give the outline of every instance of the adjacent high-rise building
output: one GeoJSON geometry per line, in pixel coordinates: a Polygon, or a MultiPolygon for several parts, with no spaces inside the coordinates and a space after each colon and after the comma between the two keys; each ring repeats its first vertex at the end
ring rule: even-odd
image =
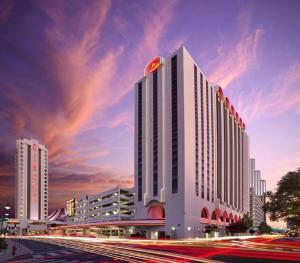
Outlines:
{"type": "Polygon", "coordinates": [[[261,179],[261,172],[260,170],[256,170],[255,161],[255,160],[256,159],[252,158],[250,159],[249,160],[249,166],[250,184],[250,188],[252,188],[254,189],[254,193],[258,196],[263,196],[266,192],[266,181],[261,179]]]}
{"type": "Polygon", "coordinates": [[[260,181],[261,187],[261,195],[263,195],[267,192],[266,187],[266,180],[262,180],[260,181]]]}
{"type": "Polygon", "coordinates": [[[165,227],[153,228],[148,231],[148,237],[168,235],[179,237],[202,236],[206,226],[213,224],[218,228],[222,235],[225,231],[225,226],[231,222],[236,221],[249,211],[248,152],[248,137],[245,131],[245,124],[223,93],[221,87],[212,85],[185,47],[181,47],[168,58],[157,57],[146,66],[144,75],[135,85],[135,218],[140,219],[165,219],[165,227]]]}
{"type": "Polygon", "coordinates": [[[254,185],[256,195],[260,196],[261,194],[261,171],[259,170],[255,170],[255,174],[254,185]]]}
{"type": "Polygon", "coordinates": [[[255,159],[251,158],[249,161],[249,165],[250,185],[250,216],[253,221],[253,227],[258,227],[264,220],[265,222],[265,215],[263,207],[265,202],[266,185],[266,181],[261,179],[261,171],[257,170],[256,169],[255,163],[255,159]]]}
{"type": "Polygon", "coordinates": [[[258,227],[265,219],[265,217],[263,207],[264,203],[264,199],[259,196],[255,194],[255,192],[254,188],[251,187],[250,190],[250,218],[252,219],[254,228],[258,227]]]}
{"type": "Polygon", "coordinates": [[[30,140],[26,139],[18,139],[16,142],[16,190],[15,197],[16,207],[15,205],[16,213],[16,218],[20,220],[42,220],[46,221],[48,216],[48,151],[44,145],[39,144],[39,142],[33,139],[30,140]]]}
{"type": "Polygon", "coordinates": [[[254,158],[250,158],[249,161],[249,173],[250,183],[249,187],[251,187],[255,189],[255,185],[254,187],[255,183],[254,184],[255,180],[255,160],[254,158]]]}

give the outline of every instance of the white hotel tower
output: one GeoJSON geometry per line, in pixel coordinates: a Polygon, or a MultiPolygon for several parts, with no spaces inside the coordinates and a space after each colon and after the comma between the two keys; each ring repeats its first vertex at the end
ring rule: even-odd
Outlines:
{"type": "Polygon", "coordinates": [[[144,76],[135,85],[135,219],[165,219],[165,227],[155,227],[146,230],[149,237],[168,235],[180,238],[204,236],[203,231],[207,225],[214,225],[223,236],[226,227],[230,222],[239,220],[245,213],[249,212],[248,161],[248,139],[245,129],[245,125],[227,98],[223,94],[222,89],[213,85],[206,77],[184,46],[167,58],[157,57],[151,61],[145,70],[144,76]]]}
{"type": "Polygon", "coordinates": [[[16,218],[20,220],[47,220],[48,214],[48,150],[36,140],[18,139],[16,142],[16,194],[15,198],[16,202],[16,218]]]}

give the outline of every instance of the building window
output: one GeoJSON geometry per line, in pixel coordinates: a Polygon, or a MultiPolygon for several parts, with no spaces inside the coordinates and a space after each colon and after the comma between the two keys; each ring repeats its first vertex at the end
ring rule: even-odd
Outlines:
{"type": "Polygon", "coordinates": [[[199,194],[199,137],[198,114],[198,96],[197,77],[197,67],[198,66],[194,65],[194,93],[195,111],[195,192],[197,197],[199,194]]]}
{"type": "Polygon", "coordinates": [[[230,159],[230,168],[229,172],[230,178],[230,191],[229,189],[230,195],[230,205],[233,205],[233,194],[234,190],[233,177],[233,124],[232,126],[233,121],[233,117],[231,116],[230,115],[229,122],[229,142],[230,148],[229,146],[230,151],[230,155],[229,153],[230,159]]]}
{"type": "Polygon", "coordinates": [[[201,198],[204,198],[204,98],[203,79],[203,75],[200,71],[200,94],[201,112],[201,198]]]}
{"type": "Polygon", "coordinates": [[[153,196],[157,196],[158,194],[158,86],[158,82],[157,77],[158,73],[156,69],[153,73],[153,196]]]}
{"type": "Polygon", "coordinates": [[[238,139],[237,137],[238,142],[237,159],[238,159],[237,162],[238,170],[237,168],[238,172],[238,209],[241,209],[241,181],[240,162],[241,161],[240,156],[240,128],[238,124],[237,127],[238,139]]]}
{"type": "MultiPolygon", "coordinates": [[[[41,149],[38,149],[38,185],[39,183],[38,192],[38,197],[40,201],[42,197],[41,194],[42,183],[41,172],[41,158],[42,160],[41,153],[41,149]]],[[[38,215],[39,219],[41,219],[40,217],[42,208],[41,207],[41,203],[39,200],[38,205],[38,212],[39,210],[38,215]]],[[[45,190],[47,190],[46,188],[45,190]]]]}
{"type": "Polygon", "coordinates": [[[177,56],[175,55],[171,60],[171,79],[172,101],[172,152],[172,193],[177,193],[178,191],[178,113],[177,106],[178,108],[177,95],[177,56]]]}
{"type": "Polygon", "coordinates": [[[206,140],[207,146],[207,183],[207,198],[208,202],[210,198],[210,161],[210,135],[209,124],[210,120],[209,115],[209,87],[207,79],[206,81],[206,128],[207,136],[206,140]]]}
{"type": "Polygon", "coordinates": [[[223,152],[222,145],[222,128],[221,109],[221,102],[220,97],[219,99],[217,95],[216,101],[217,109],[217,198],[219,198],[222,203],[222,150],[223,152]]]}
{"type": "Polygon", "coordinates": [[[31,206],[30,208],[31,202],[31,169],[31,146],[29,145],[27,145],[27,215],[29,219],[31,217],[30,212],[31,206]]]}
{"type": "Polygon", "coordinates": [[[138,201],[141,201],[142,199],[142,83],[141,81],[138,85],[138,201]]]}
{"type": "Polygon", "coordinates": [[[215,164],[214,151],[214,126],[213,103],[213,89],[212,86],[210,90],[211,92],[211,147],[212,165],[211,169],[212,171],[212,182],[211,193],[212,191],[211,197],[211,201],[214,202],[214,168],[215,164]]]}
{"type": "Polygon", "coordinates": [[[224,119],[223,117],[224,121],[224,200],[227,204],[228,200],[228,119],[227,115],[228,115],[226,106],[224,103],[224,113],[223,111],[224,119]]]}
{"type": "Polygon", "coordinates": [[[238,199],[237,190],[238,184],[237,167],[237,125],[234,119],[233,118],[234,132],[234,179],[235,183],[234,184],[234,205],[236,209],[238,204],[238,199]]]}
{"type": "MultiPolygon", "coordinates": [[[[241,136],[241,170],[242,176],[241,174],[242,180],[242,190],[241,188],[242,193],[245,193],[244,192],[244,139],[243,141],[244,135],[242,131],[241,136]]],[[[244,211],[244,194],[243,194],[242,199],[242,211],[244,211]]]]}

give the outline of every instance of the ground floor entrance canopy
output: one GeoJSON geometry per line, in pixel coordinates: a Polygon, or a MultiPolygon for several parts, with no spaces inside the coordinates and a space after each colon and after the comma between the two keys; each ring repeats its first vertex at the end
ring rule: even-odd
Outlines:
{"type": "Polygon", "coordinates": [[[103,237],[129,237],[141,232],[141,229],[157,227],[163,227],[165,224],[165,220],[125,220],[121,221],[112,221],[92,223],[80,224],[75,224],[56,226],[52,226],[48,228],[48,234],[52,235],[67,236],[72,236],[103,237]]]}
{"type": "Polygon", "coordinates": [[[150,219],[152,220],[127,220],[113,221],[99,222],[95,223],[77,224],[66,225],[50,227],[50,229],[56,230],[55,229],[82,228],[104,227],[109,226],[121,227],[130,226],[164,226],[165,224],[165,220],[154,220],[150,219]]]}

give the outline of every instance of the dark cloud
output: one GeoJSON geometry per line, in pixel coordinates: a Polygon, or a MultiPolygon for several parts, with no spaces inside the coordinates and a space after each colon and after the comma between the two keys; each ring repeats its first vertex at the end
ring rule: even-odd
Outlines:
{"type": "Polygon", "coordinates": [[[3,24],[5,24],[6,21],[9,17],[11,13],[11,10],[13,6],[13,1],[11,0],[2,0],[0,3],[0,25],[3,24]]]}
{"type": "Polygon", "coordinates": [[[15,190],[15,180],[14,176],[9,175],[5,176],[1,175],[3,176],[0,176],[0,184],[1,188],[0,195],[0,215],[3,215],[5,210],[4,211],[4,206],[8,204],[11,206],[10,215],[13,216],[14,216],[15,206],[14,194],[15,190]]]}

